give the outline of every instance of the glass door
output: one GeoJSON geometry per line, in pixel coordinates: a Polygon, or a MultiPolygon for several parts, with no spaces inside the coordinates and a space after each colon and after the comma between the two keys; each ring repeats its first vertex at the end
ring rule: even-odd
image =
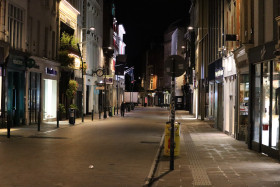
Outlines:
{"type": "Polygon", "coordinates": [[[278,143],[279,145],[279,125],[280,107],[280,62],[274,62],[273,65],[273,87],[272,92],[273,90],[272,99],[272,124],[271,129],[272,127],[271,138],[271,147],[278,150],[279,148],[278,143]]]}
{"type": "Polygon", "coordinates": [[[255,93],[254,108],[254,114],[253,112],[254,120],[254,124],[253,141],[259,143],[260,143],[260,132],[261,116],[260,118],[261,112],[261,64],[256,64],[255,67],[255,77],[254,84],[255,82],[254,89],[255,93]]]}
{"type": "Polygon", "coordinates": [[[38,119],[40,104],[40,83],[41,77],[39,73],[31,72],[30,71],[29,85],[28,102],[29,120],[29,124],[34,124],[38,123],[38,119]]]}
{"type": "Polygon", "coordinates": [[[264,63],[263,64],[263,71],[262,84],[263,82],[262,89],[262,129],[262,144],[268,146],[269,146],[269,134],[270,128],[269,130],[270,124],[269,126],[270,122],[270,62],[266,62],[264,63]]]}

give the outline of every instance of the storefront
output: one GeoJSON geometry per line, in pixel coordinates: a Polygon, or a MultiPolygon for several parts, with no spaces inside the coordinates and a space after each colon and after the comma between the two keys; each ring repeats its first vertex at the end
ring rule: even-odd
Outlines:
{"type": "Polygon", "coordinates": [[[212,120],[214,120],[215,110],[215,63],[212,63],[208,65],[208,73],[209,89],[209,97],[208,95],[209,100],[208,113],[208,118],[212,120]]]}
{"type": "Polygon", "coordinates": [[[223,97],[224,103],[226,103],[223,108],[224,110],[223,114],[224,116],[223,126],[223,130],[226,134],[233,135],[233,137],[235,133],[234,122],[235,111],[236,87],[236,66],[233,54],[223,58],[224,76],[223,83],[224,87],[223,92],[224,92],[223,97]]]}
{"type": "Polygon", "coordinates": [[[237,140],[248,141],[248,131],[247,131],[249,124],[249,115],[248,117],[249,111],[249,64],[248,53],[248,49],[252,47],[252,44],[244,44],[243,46],[235,51],[234,52],[235,61],[236,65],[236,75],[237,73],[236,80],[236,98],[235,105],[238,106],[238,110],[235,111],[235,137],[237,140]]]}
{"type": "Polygon", "coordinates": [[[4,95],[5,99],[7,102],[6,108],[7,113],[11,118],[12,122],[12,126],[15,126],[24,125],[26,121],[25,115],[25,106],[24,108],[25,100],[24,98],[25,94],[25,61],[27,58],[26,54],[25,54],[21,52],[11,52],[7,60],[7,78],[5,81],[5,87],[6,94],[4,95]]]}
{"type": "Polygon", "coordinates": [[[59,100],[58,102],[59,84],[59,63],[54,62],[49,60],[44,60],[44,71],[42,75],[42,98],[43,96],[42,111],[43,121],[52,121],[56,120],[57,115],[57,111],[59,100]]]}
{"type": "Polygon", "coordinates": [[[35,61],[33,57],[30,57],[28,62],[28,67],[26,70],[26,93],[27,97],[26,108],[26,114],[27,124],[31,125],[32,124],[37,124],[40,119],[41,121],[41,118],[39,119],[41,103],[41,79],[43,71],[43,67],[41,63],[37,61],[38,62],[35,61]]]}
{"type": "Polygon", "coordinates": [[[215,61],[215,92],[214,90],[215,96],[215,107],[214,111],[215,125],[216,128],[222,131],[224,130],[223,127],[223,123],[224,119],[223,114],[223,109],[224,105],[223,98],[223,78],[224,72],[222,62],[222,58],[221,58],[215,61]]]}
{"type": "Polygon", "coordinates": [[[250,127],[250,142],[249,147],[256,151],[264,153],[270,156],[275,158],[279,158],[279,137],[280,95],[280,61],[275,58],[274,54],[276,42],[270,42],[263,45],[249,49],[249,57],[251,73],[250,91],[251,101],[249,105],[250,127]]]}

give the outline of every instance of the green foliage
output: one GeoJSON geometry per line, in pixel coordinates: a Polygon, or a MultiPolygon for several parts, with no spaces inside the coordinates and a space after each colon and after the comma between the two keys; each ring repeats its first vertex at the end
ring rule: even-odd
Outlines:
{"type": "Polygon", "coordinates": [[[59,104],[59,112],[60,110],[61,114],[65,114],[66,112],[65,106],[63,104],[59,104]]]}
{"type": "Polygon", "coordinates": [[[84,72],[85,73],[87,69],[87,64],[84,62],[80,64],[80,68],[82,71],[82,67],[84,72]],[[82,66],[83,63],[83,67],[82,66]]]}
{"type": "Polygon", "coordinates": [[[63,32],[60,40],[60,46],[61,50],[64,50],[70,47],[73,47],[71,48],[77,49],[77,47],[78,39],[72,35],[67,34],[69,33],[63,32]]]}
{"type": "Polygon", "coordinates": [[[78,105],[72,104],[69,106],[69,108],[74,109],[78,112],[79,110],[77,106],[78,105]]]}
{"type": "Polygon", "coordinates": [[[61,64],[61,66],[71,68],[73,69],[74,67],[74,63],[75,59],[74,58],[69,56],[67,51],[65,50],[61,51],[59,51],[58,60],[61,64]]]}
{"type": "Polygon", "coordinates": [[[77,92],[78,86],[78,85],[77,81],[73,80],[69,80],[68,89],[66,91],[66,95],[69,99],[73,99],[77,92]]]}

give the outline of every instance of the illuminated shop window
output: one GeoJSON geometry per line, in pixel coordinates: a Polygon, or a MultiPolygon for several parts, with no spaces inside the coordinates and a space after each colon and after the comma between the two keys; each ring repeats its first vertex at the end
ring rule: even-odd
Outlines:
{"type": "Polygon", "coordinates": [[[45,90],[44,93],[45,93],[44,100],[44,120],[56,118],[57,102],[57,81],[55,80],[48,79],[44,79],[45,90]]]}

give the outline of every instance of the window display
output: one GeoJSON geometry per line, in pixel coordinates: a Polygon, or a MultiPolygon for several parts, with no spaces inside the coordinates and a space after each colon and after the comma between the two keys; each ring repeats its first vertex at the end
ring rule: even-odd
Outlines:
{"type": "Polygon", "coordinates": [[[255,67],[255,87],[254,85],[255,93],[254,112],[254,128],[253,139],[254,141],[259,143],[260,142],[259,139],[260,134],[259,131],[260,125],[261,103],[261,64],[256,64],[255,67]]]}
{"type": "Polygon", "coordinates": [[[262,88],[262,144],[268,146],[269,144],[269,125],[270,107],[270,62],[265,62],[264,64],[263,62],[263,67],[262,88]]]}
{"type": "Polygon", "coordinates": [[[280,67],[280,62],[274,62],[273,67],[273,87],[272,92],[273,90],[272,99],[272,132],[271,143],[271,147],[275,149],[279,149],[278,145],[279,141],[279,124],[280,106],[280,70],[279,65],[280,67]]]}
{"type": "Polygon", "coordinates": [[[240,75],[240,84],[239,101],[240,105],[239,110],[239,139],[241,140],[245,140],[247,135],[247,129],[249,120],[248,119],[248,112],[249,102],[249,75],[247,74],[242,74],[244,75],[240,75]]]}
{"type": "Polygon", "coordinates": [[[44,120],[56,118],[57,104],[57,81],[55,80],[48,79],[44,79],[45,90],[44,107],[44,120]]]}

